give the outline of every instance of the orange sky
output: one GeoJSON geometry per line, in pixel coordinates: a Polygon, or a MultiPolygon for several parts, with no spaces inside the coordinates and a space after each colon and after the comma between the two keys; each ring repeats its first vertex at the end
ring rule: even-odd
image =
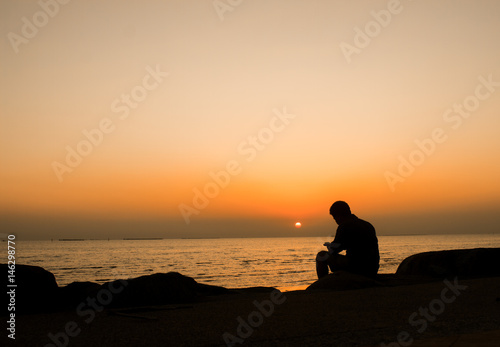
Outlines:
{"type": "MultiPolygon", "coordinates": [[[[9,228],[34,216],[43,218],[46,228],[23,225],[29,237],[49,237],[51,228],[64,235],[71,220],[98,219],[160,221],[169,231],[151,226],[154,236],[203,235],[239,235],[236,230],[253,219],[259,226],[258,235],[275,235],[277,226],[285,230],[298,220],[307,221],[300,230],[301,234],[322,233],[321,228],[310,229],[306,226],[332,223],[327,214],[330,203],[339,199],[349,202],[357,214],[381,220],[390,234],[399,232],[390,222],[405,215],[411,224],[426,215],[455,212],[457,223],[442,232],[467,232],[473,211],[486,211],[487,232],[496,232],[500,206],[500,144],[498,139],[500,100],[500,22],[500,5],[496,1],[424,2],[401,1],[398,9],[388,9],[388,1],[254,1],[235,6],[233,11],[219,13],[210,2],[154,1],[145,2],[90,1],[61,4],[54,15],[27,37],[23,17],[30,19],[44,9],[35,1],[0,3],[2,40],[0,54],[0,207],[9,228]],[[193,198],[207,188],[212,197],[200,199],[196,208],[193,198]],[[354,47],[356,53],[346,56],[345,46],[354,47]],[[363,39],[370,27],[379,31],[363,39]],[[384,27],[375,19],[385,15],[384,27]],[[214,172],[222,180],[217,187],[214,172]],[[402,161],[414,163],[410,169],[402,161]]],[[[107,225],[102,230],[120,238],[120,225],[107,225]]]]}

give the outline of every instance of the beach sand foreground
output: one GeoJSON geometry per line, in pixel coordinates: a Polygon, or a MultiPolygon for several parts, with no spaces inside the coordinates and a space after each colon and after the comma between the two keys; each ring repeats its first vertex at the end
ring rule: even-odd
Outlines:
{"type": "Polygon", "coordinates": [[[19,315],[17,321],[16,346],[131,346],[217,346],[232,345],[225,341],[251,346],[455,346],[497,346],[500,339],[500,277],[443,281],[439,280],[431,283],[340,291],[305,291],[228,294],[203,298],[195,303],[146,307],[130,309],[105,309],[93,316],[88,310],[85,314],[72,310],[51,313],[19,315]]]}

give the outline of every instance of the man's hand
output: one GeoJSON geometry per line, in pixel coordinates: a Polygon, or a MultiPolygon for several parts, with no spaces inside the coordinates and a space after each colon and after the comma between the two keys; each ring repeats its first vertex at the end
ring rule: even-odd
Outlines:
{"type": "Polygon", "coordinates": [[[325,242],[323,245],[327,247],[328,251],[329,254],[333,254],[332,243],[328,242],[325,242]]]}
{"type": "Polygon", "coordinates": [[[329,253],[331,254],[338,253],[341,251],[340,246],[342,246],[338,243],[325,242],[323,245],[327,247],[329,253]]]}

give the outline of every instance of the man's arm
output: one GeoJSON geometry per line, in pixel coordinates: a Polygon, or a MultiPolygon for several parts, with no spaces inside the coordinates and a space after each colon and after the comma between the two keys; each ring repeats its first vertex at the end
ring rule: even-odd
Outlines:
{"type": "Polygon", "coordinates": [[[332,254],[337,254],[341,252],[343,250],[340,243],[332,242],[325,242],[324,245],[325,246],[327,247],[329,253],[332,254]]]}
{"type": "Polygon", "coordinates": [[[345,245],[344,241],[345,237],[345,231],[340,225],[337,229],[336,234],[334,239],[331,243],[327,241],[324,245],[327,247],[330,254],[337,254],[344,250],[345,249],[345,245]]]}

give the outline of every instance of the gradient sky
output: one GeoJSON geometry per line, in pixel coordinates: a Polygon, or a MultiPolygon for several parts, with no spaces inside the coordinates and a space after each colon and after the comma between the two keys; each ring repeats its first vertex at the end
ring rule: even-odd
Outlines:
{"type": "Polygon", "coordinates": [[[1,47],[0,56],[0,205],[4,230],[25,238],[78,237],[179,237],[332,235],[336,227],[327,213],[332,201],[347,200],[355,214],[374,223],[379,234],[478,232],[499,232],[500,212],[500,3],[496,1],[314,1],[282,0],[214,1],[120,1],[74,0],[64,4],[49,0],[0,2],[1,47]],[[225,170],[228,162],[235,174],[215,192],[213,174],[225,170]],[[195,190],[212,194],[208,201],[198,198],[197,214],[183,216],[180,206],[194,208],[195,190]],[[89,149],[83,132],[101,128],[108,130],[89,149]],[[67,163],[68,150],[89,150],[74,168],[67,163]],[[418,141],[426,146],[427,155],[419,153],[418,141]],[[293,114],[283,121],[276,114],[293,114]],[[296,220],[303,223],[301,230],[294,227],[296,220]]]}

